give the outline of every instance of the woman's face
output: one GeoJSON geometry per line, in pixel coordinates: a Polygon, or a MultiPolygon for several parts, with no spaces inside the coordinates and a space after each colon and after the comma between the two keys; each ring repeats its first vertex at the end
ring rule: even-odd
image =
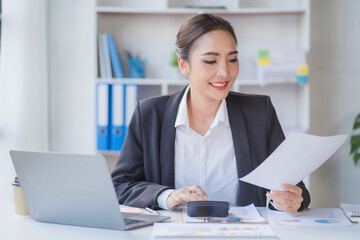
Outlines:
{"type": "Polygon", "coordinates": [[[238,55],[235,42],[230,33],[223,30],[215,30],[205,34],[195,41],[190,52],[188,61],[183,63],[186,70],[185,74],[189,77],[191,89],[191,97],[195,96],[206,101],[220,101],[225,98],[226,98],[232,85],[233,85],[239,72],[238,55]]]}

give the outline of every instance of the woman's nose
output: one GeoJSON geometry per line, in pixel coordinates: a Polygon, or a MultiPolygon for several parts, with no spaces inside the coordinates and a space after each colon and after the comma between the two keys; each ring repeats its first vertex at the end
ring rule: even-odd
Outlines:
{"type": "Polygon", "coordinates": [[[224,62],[220,62],[218,65],[217,77],[218,76],[224,78],[226,78],[228,76],[229,72],[228,73],[229,69],[226,61],[224,62]]]}

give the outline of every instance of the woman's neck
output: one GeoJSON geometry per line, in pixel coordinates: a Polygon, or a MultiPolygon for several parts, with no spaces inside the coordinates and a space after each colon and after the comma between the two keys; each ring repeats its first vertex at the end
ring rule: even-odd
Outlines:
{"type": "Polygon", "coordinates": [[[221,101],[211,100],[205,100],[200,96],[195,94],[191,95],[191,91],[189,91],[187,98],[187,106],[189,122],[191,128],[198,133],[204,136],[209,129],[214,120],[215,117],[221,103],[221,101]]]}

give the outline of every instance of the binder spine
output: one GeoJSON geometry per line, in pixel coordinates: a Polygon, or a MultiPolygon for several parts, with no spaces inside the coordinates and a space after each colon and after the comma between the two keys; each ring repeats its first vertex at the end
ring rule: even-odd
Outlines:
{"type": "Polygon", "coordinates": [[[121,150],[125,137],[125,133],[126,131],[124,121],[125,123],[124,108],[125,99],[124,90],[124,86],[121,84],[113,84],[111,87],[111,105],[110,110],[111,108],[110,115],[111,122],[110,127],[110,150],[117,151],[121,150]]]}
{"type": "Polygon", "coordinates": [[[125,133],[127,133],[128,127],[134,111],[136,107],[136,105],[138,101],[138,86],[135,84],[126,84],[125,87],[125,133]]]}
{"type": "Polygon", "coordinates": [[[109,85],[105,83],[97,83],[96,88],[96,114],[97,146],[97,150],[101,151],[108,150],[109,148],[109,85]]]}
{"type": "Polygon", "coordinates": [[[114,74],[115,78],[122,78],[124,77],[119,57],[114,40],[112,35],[111,34],[107,34],[107,38],[108,42],[109,51],[112,67],[114,74]]]}

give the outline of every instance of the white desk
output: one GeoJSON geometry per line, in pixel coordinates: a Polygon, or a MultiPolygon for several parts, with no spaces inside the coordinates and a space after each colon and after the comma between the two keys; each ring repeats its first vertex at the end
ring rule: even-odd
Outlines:
{"type": "MultiPolygon", "coordinates": [[[[34,221],[29,217],[16,216],[14,213],[14,206],[10,204],[9,205],[0,207],[0,239],[3,240],[36,240],[55,240],[60,239],[73,240],[90,240],[94,239],[99,240],[122,240],[120,239],[128,240],[137,239],[141,240],[146,239],[156,239],[151,237],[152,233],[152,226],[144,227],[139,229],[127,231],[120,231],[81,227],[56,224],[44,223],[34,221]]],[[[286,239],[295,240],[299,239],[304,240],[338,239],[343,240],[360,239],[360,224],[354,224],[350,226],[334,227],[300,227],[273,225],[271,226],[279,239],[286,239]]],[[[162,211],[164,214],[172,217],[171,221],[180,222],[180,216],[179,212],[174,212],[162,211]]],[[[267,212],[266,208],[258,208],[260,214],[267,219],[267,212]]],[[[211,238],[214,239],[233,239],[231,238],[211,238]]],[[[180,238],[171,238],[175,240],[180,238]]],[[[163,238],[155,238],[162,240],[163,238]]],[[[253,240],[256,238],[248,238],[253,240]]]]}

